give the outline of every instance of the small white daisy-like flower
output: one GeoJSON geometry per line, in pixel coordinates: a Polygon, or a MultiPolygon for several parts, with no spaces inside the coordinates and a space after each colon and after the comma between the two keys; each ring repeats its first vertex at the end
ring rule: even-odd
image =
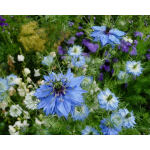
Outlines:
{"type": "Polygon", "coordinates": [[[118,77],[118,78],[122,80],[123,79],[127,79],[129,75],[124,71],[120,71],[118,77]]]}
{"type": "Polygon", "coordinates": [[[35,123],[38,125],[45,124],[45,121],[41,121],[43,122],[39,121],[36,117],[35,119],[35,123]]]}
{"type": "Polygon", "coordinates": [[[17,117],[20,116],[22,112],[22,108],[18,105],[13,105],[11,106],[9,111],[11,116],[13,117],[17,117]]]}
{"type": "Polygon", "coordinates": [[[24,97],[26,93],[26,89],[19,87],[17,88],[19,89],[17,89],[19,93],[19,95],[23,97],[23,95],[24,97]]]}
{"type": "Polygon", "coordinates": [[[131,39],[126,36],[127,37],[123,37],[123,40],[126,42],[133,43],[133,40],[131,39]]]}
{"type": "Polygon", "coordinates": [[[41,75],[40,72],[39,74],[40,69],[34,69],[34,73],[35,71],[34,76],[37,77],[41,75]]]}
{"type": "Polygon", "coordinates": [[[23,111],[24,117],[26,119],[30,119],[30,116],[28,112],[27,111],[23,111]]]}
{"type": "Polygon", "coordinates": [[[8,130],[11,136],[12,135],[19,135],[19,131],[16,132],[16,129],[11,125],[9,125],[9,130],[8,130]]]}
{"type": "Polygon", "coordinates": [[[36,98],[34,101],[33,96],[34,98],[33,93],[36,91],[32,91],[34,92],[27,93],[25,97],[24,103],[25,103],[27,108],[32,110],[37,109],[37,105],[39,102],[38,98],[37,100],[36,98]]]}
{"type": "Polygon", "coordinates": [[[0,103],[0,107],[2,110],[6,110],[4,109],[8,106],[8,102],[4,101],[3,101],[1,102],[0,103]]]}
{"type": "Polygon", "coordinates": [[[77,57],[81,55],[82,51],[82,46],[81,48],[78,44],[77,47],[75,44],[74,46],[69,48],[68,54],[71,56],[77,57]]]}
{"type": "Polygon", "coordinates": [[[136,76],[140,76],[140,75],[142,72],[143,68],[141,67],[141,63],[139,60],[138,62],[132,61],[127,61],[126,66],[126,68],[127,72],[136,76]]]}
{"type": "Polygon", "coordinates": [[[57,55],[56,54],[55,52],[50,52],[50,54],[53,58],[57,55]]]}
{"type": "Polygon", "coordinates": [[[16,78],[14,82],[16,83],[14,84],[20,85],[22,82],[22,78],[16,78]]]}
{"type": "Polygon", "coordinates": [[[23,71],[26,76],[32,72],[27,68],[24,68],[24,71],[23,71]]]}

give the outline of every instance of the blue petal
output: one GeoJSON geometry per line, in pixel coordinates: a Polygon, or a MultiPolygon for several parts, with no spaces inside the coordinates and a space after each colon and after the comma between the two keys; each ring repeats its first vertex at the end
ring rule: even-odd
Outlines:
{"type": "Polygon", "coordinates": [[[102,34],[100,35],[100,39],[102,46],[105,46],[108,42],[109,40],[108,35],[102,34]]]}
{"type": "Polygon", "coordinates": [[[90,27],[94,30],[106,31],[106,26],[100,26],[102,27],[96,26],[92,26],[94,27],[90,27]]]}
{"type": "Polygon", "coordinates": [[[110,41],[115,43],[116,44],[120,44],[121,43],[120,40],[113,35],[109,34],[109,39],[110,41]]]}
{"type": "Polygon", "coordinates": [[[80,76],[80,77],[73,78],[70,83],[67,84],[73,87],[76,85],[76,86],[80,86],[81,83],[85,77],[84,76],[80,76]]]}
{"type": "Polygon", "coordinates": [[[114,34],[118,36],[122,36],[126,34],[125,32],[121,31],[120,31],[117,29],[111,29],[109,33],[114,34]]]}

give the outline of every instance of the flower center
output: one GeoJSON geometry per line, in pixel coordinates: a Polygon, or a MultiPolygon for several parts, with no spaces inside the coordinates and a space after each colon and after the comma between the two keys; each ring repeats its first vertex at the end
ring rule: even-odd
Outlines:
{"type": "Polygon", "coordinates": [[[82,107],[78,106],[77,105],[76,109],[78,112],[82,112],[82,107]]]}
{"type": "Polygon", "coordinates": [[[80,61],[80,58],[77,58],[77,61],[80,61]]]}
{"type": "Polygon", "coordinates": [[[90,131],[89,135],[93,135],[93,133],[94,132],[90,131]]]}
{"type": "Polygon", "coordinates": [[[109,26],[108,28],[107,26],[106,29],[105,33],[108,34],[110,30],[109,26]]]}
{"type": "Polygon", "coordinates": [[[58,92],[62,90],[62,82],[60,81],[58,81],[54,83],[55,90],[58,92]]]}
{"type": "Polygon", "coordinates": [[[77,53],[78,52],[77,48],[74,48],[74,53],[77,53]]]}
{"type": "Polygon", "coordinates": [[[107,120],[108,121],[104,124],[108,127],[111,128],[113,128],[113,125],[110,120],[107,120]]]}
{"type": "Polygon", "coordinates": [[[131,114],[129,113],[124,117],[126,118],[130,118],[131,116],[131,114]]]}
{"type": "Polygon", "coordinates": [[[110,101],[113,97],[114,96],[110,95],[107,97],[107,101],[110,101]]]}
{"type": "Polygon", "coordinates": [[[133,66],[133,68],[134,70],[137,66],[137,64],[133,66]]]}

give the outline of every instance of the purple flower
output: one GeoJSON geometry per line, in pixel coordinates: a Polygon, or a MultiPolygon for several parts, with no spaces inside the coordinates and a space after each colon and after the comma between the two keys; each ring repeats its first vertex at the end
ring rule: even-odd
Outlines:
{"type": "Polygon", "coordinates": [[[150,52],[150,49],[147,50],[150,52]]]}
{"type": "Polygon", "coordinates": [[[100,70],[103,69],[103,65],[101,65],[100,68],[100,70]]]}
{"type": "Polygon", "coordinates": [[[82,29],[81,25],[80,27],[79,25],[78,29],[82,29]]]}
{"type": "Polygon", "coordinates": [[[133,48],[131,52],[130,51],[130,55],[134,55],[133,56],[137,55],[136,47],[133,46],[133,48]]]}
{"type": "Polygon", "coordinates": [[[143,33],[141,32],[135,31],[134,37],[135,35],[135,37],[140,36],[142,40],[143,33]]]}
{"type": "Polygon", "coordinates": [[[62,46],[59,46],[58,49],[58,53],[61,55],[66,53],[64,49],[62,49],[62,46]]]}
{"type": "Polygon", "coordinates": [[[65,56],[61,56],[61,59],[65,59],[67,57],[65,56]]]}
{"type": "Polygon", "coordinates": [[[82,53],[82,56],[89,57],[90,57],[90,54],[88,53],[82,53]]]}
{"type": "Polygon", "coordinates": [[[127,42],[126,42],[123,40],[121,40],[121,44],[118,46],[118,50],[119,49],[123,50],[121,51],[127,53],[128,52],[130,47],[132,46],[131,43],[127,42]]]}
{"type": "Polygon", "coordinates": [[[139,41],[135,40],[134,41],[135,46],[139,43],[137,42],[139,41]]]}
{"type": "Polygon", "coordinates": [[[113,59],[114,63],[117,63],[119,61],[117,60],[119,59],[115,58],[113,59]]]}
{"type": "Polygon", "coordinates": [[[103,64],[103,69],[104,67],[105,71],[109,72],[110,70],[110,66],[104,65],[103,64]]]}
{"type": "Polygon", "coordinates": [[[76,36],[80,36],[84,34],[83,32],[78,32],[77,31],[76,36]]]}
{"type": "Polygon", "coordinates": [[[71,27],[75,24],[74,23],[70,21],[69,21],[68,25],[71,27]]]}
{"type": "Polygon", "coordinates": [[[76,38],[75,37],[71,37],[68,41],[68,44],[70,44],[74,45],[74,41],[76,38]]]}
{"type": "Polygon", "coordinates": [[[3,22],[7,20],[1,17],[3,16],[0,16],[0,26],[4,27],[2,26],[8,26],[8,24],[3,22]]]}
{"type": "Polygon", "coordinates": [[[103,73],[100,73],[98,80],[101,81],[103,81],[103,73]]]}
{"type": "Polygon", "coordinates": [[[112,69],[111,71],[112,75],[114,73],[114,69],[112,69]]]}
{"type": "Polygon", "coordinates": [[[148,59],[149,61],[150,59],[150,54],[146,54],[146,56],[148,59]]]}
{"type": "Polygon", "coordinates": [[[111,61],[108,59],[104,59],[106,60],[104,61],[109,63],[111,61]]]}

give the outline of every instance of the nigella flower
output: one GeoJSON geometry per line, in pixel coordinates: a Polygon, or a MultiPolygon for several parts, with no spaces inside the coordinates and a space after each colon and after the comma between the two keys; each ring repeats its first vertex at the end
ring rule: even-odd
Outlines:
{"type": "Polygon", "coordinates": [[[122,131],[121,130],[123,124],[123,120],[122,116],[118,113],[113,112],[111,115],[111,118],[110,119],[115,129],[122,131]]]}
{"type": "Polygon", "coordinates": [[[71,63],[75,66],[79,67],[80,68],[85,64],[85,60],[84,56],[80,56],[76,58],[73,57],[71,63]]]}
{"type": "Polygon", "coordinates": [[[127,72],[136,76],[139,76],[142,72],[143,68],[141,67],[141,63],[139,60],[138,62],[132,61],[127,61],[126,66],[126,68],[127,72]]]}
{"type": "Polygon", "coordinates": [[[98,80],[101,81],[103,81],[103,73],[100,73],[98,80]]]}
{"type": "Polygon", "coordinates": [[[8,98],[8,96],[6,92],[2,92],[4,93],[0,93],[0,101],[2,101],[8,98]]]}
{"type": "Polygon", "coordinates": [[[44,108],[43,111],[47,114],[45,115],[51,114],[53,114],[52,115],[56,113],[59,117],[64,116],[67,118],[67,117],[69,113],[73,114],[74,112],[74,107],[77,106],[81,106],[81,103],[83,103],[82,93],[88,92],[79,87],[84,78],[84,76],[80,76],[75,78],[73,77],[73,73],[71,73],[71,69],[68,69],[68,71],[66,75],[61,74],[63,73],[57,75],[53,72],[48,74],[50,75],[48,76],[44,76],[45,81],[44,85],[41,85],[40,88],[38,88],[34,94],[34,96],[39,97],[37,98],[41,100],[40,103],[38,105],[38,109],[44,108]]]}
{"type": "Polygon", "coordinates": [[[109,72],[110,70],[110,66],[104,65],[103,64],[103,69],[104,67],[105,71],[109,72]]]}
{"type": "Polygon", "coordinates": [[[135,118],[133,115],[133,112],[128,113],[130,112],[125,108],[123,109],[119,109],[119,114],[124,118],[123,122],[123,126],[127,128],[135,127],[134,126],[135,123],[136,125],[135,118]]]}
{"type": "Polygon", "coordinates": [[[43,66],[44,65],[50,66],[51,65],[53,61],[53,57],[49,55],[47,56],[45,56],[42,62],[43,66]]]}
{"type": "Polygon", "coordinates": [[[12,74],[8,76],[7,77],[8,85],[11,86],[15,85],[15,79],[18,77],[16,75],[12,74]]]}
{"type": "Polygon", "coordinates": [[[73,120],[79,120],[84,121],[87,116],[89,115],[89,111],[88,107],[84,104],[81,106],[77,106],[75,107],[75,111],[73,115],[72,116],[73,120]]]}
{"type": "Polygon", "coordinates": [[[6,79],[0,78],[0,93],[2,93],[8,90],[9,88],[8,83],[6,79]]]}
{"type": "Polygon", "coordinates": [[[98,98],[100,105],[101,108],[105,108],[107,110],[116,110],[118,106],[119,100],[118,102],[118,97],[116,97],[114,93],[110,93],[112,92],[107,88],[105,91],[101,91],[98,95],[98,98]]]}
{"type": "Polygon", "coordinates": [[[82,82],[81,85],[83,86],[87,86],[91,84],[93,80],[93,77],[85,77],[82,82]]]}
{"type": "Polygon", "coordinates": [[[120,40],[118,40],[122,38],[120,37],[126,34],[124,33],[126,32],[120,31],[117,29],[111,29],[105,26],[100,26],[102,27],[97,26],[93,26],[92,29],[95,31],[91,33],[90,36],[94,37],[94,40],[92,41],[100,41],[102,46],[102,47],[106,45],[107,44],[111,44],[112,48],[114,48],[115,44],[120,44],[120,40]]]}
{"type": "Polygon", "coordinates": [[[124,71],[120,71],[118,75],[118,77],[120,80],[125,79],[126,79],[130,76],[124,71]]]}
{"type": "Polygon", "coordinates": [[[98,126],[100,127],[103,134],[106,135],[118,135],[118,132],[121,130],[118,128],[114,128],[114,126],[110,119],[111,118],[103,118],[105,119],[101,120],[101,125],[98,126]]]}
{"type": "Polygon", "coordinates": [[[85,129],[81,131],[82,135],[100,135],[96,129],[88,126],[87,125],[85,129]]]}
{"type": "Polygon", "coordinates": [[[69,48],[68,54],[71,56],[77,57],[81,55],[82,51],[82,46],[81,48],[78,44],[77,47],[75,44],[74,46],[69,48]]]}

